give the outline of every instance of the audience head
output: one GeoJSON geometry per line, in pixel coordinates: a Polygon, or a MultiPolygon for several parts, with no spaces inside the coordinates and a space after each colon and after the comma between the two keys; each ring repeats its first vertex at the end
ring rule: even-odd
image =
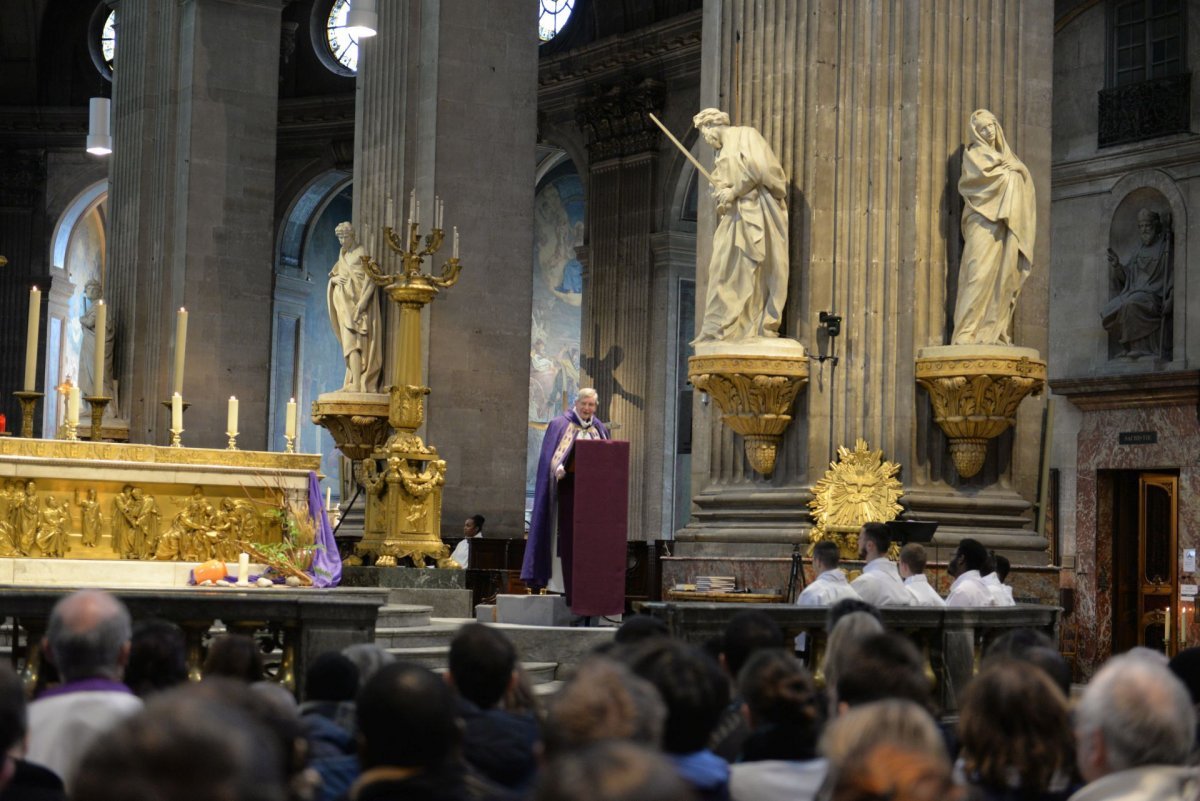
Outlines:
{"type": "Polygon", "coordinates": [[[715,660],[698,648],[673,640],[653,642],[633,657],[631,666],[634,672],[651,683],[658,691],[666,707],[667,715],[663,737],[663,750],[670,754],[687,754],[704,749],[729,700],[729,683],[715,660]]]}
{"type": "Polygon", "coordinates": [[[927,551],[920,543],[909,543],[901,548],[899,555],[899,572],[903,578],[923,574],[927,563],[927,551]]]}
{"type": "Polygon", "coordinates": [[[118,724],[103,737],[98,738],[82,762],[73,786],[72,801],[212,801],[285,801],[285,778],[277,742],[256,718],[233,703],[198,692],[196,687],[185,686],[155,695],[142,712],[118,724]]]}
{"type": "Polygon", "coordinates": [[[840,562],[840,548],[835,542],[827,540],[818,541],[813,547],[812,554],[813,563],[818,573],[838,568],[840,562]]]}
{"type": "Polygon", "coordinates": [[[205,678],[217,676],[239,680],[250,683],[262,680],[264,676],[263,657],[258,645],[251,636],[237,634],[225,634],[213,639],[201,671],[205,678]]]}
{"type": "Polygon", "coordinates": [[[878,558],[887,556],[891,545],[891,535],[884,523],[876,522],[869,522],[862,525],[858,534],[858,552],[859,558],[868,561],[878,558]]]}
{"type": "Polygon", "coordinates": [[[844,617],[855,612],[861,612],[875,618],[882,625],[882,618],[877,607],[859,598],[843,598],[831,606],[827,614],[825,628],[827,632],[831,632],[839,621],[844,617]]]}
{"type": "Polygon", "coordinates": [[[993,554],[994,572],[1001,583],[1005,582],[1011,569],[1011,561],[1006,557],[999,554],[993,554]]]}
{"type": "Polygon", "coordinates": [[[903,635],[893,632],[882,632],[869,635],[849,644],[845,659],[839,662],[836,672],[836,683],[829,686],[833,689],[839,710],[885,699],[904,699],[909,700],[932,712],[933,707],[931,682],[924,672],[924,660],[915,646],[903,635]]]}
{"type": "Polygon", "coordinates": [[[821,740],[821,751],[829,761],[830,776],[835,778],[852,754],[886,743],[906,747],[942,762],[947,762],[945,741],[932,716],[921,706],[906,700],[887,700],[870,703],[851,709],[830,723],[821,740]]]}
{"type": "Polygon", "coordinates": [[[145,697],[155,692],[168,689],[188,680],[188,668],[186,658],[186,643],[182,629],[172,622],[159,619],[149,619],[137,622],[133,627],[130,653],[124,673],[124,681],[138,696],[145,697]]]}
{"type": "Polygon", "coordinates": [[[986,570],[988,563],[988,553],[982,544],[973,538],[964,538],[960,542],[947,566],[948,573],[953,577],[957,577],[968,571],[976,570],[982,572],[986,570]]]}
{"type": "Polygon", "coordinates": [[[694,801],[694,794],[675,769],[666,759],[644,747],[625,742],[608,741],[590,745],[581,750],[552,760],[545,768],[533,796],[534,801],[573,801],[585,796],[592,801],[694,801]]]}
{"type": "Polygon", "coordinates": [[[750,658],[738,677],[739,692],[744,701],[750,724],[755,731],[745,750],[753,750],[754,759],[806,760],[814,758],[823,720],[818,694],[812,678],[795,656],[781,649],[759,650],[750,658]]]}
{"type": "Polygon", "coordinates": [[[1054,641],[1044,632],[1029,628],[1021,628],[1008,631],[998,637],[987,647],[984,657],[984,664],[997,659],[1014,659],[1030,663],[1044,670],[1064,695],[1069,698],[1070,694],[1071,673],[1070,666],[1054,646],[1054,641]]]}
{"type": "Polygon", "coordinates": [[[456,752],[460,741],[460,732],[454,710],[453,692],[446,682],[424,667],[402,663],[383,666],[362,688],[356,698],[356,713],[359,741],[359,758],[363,770],[379,767],[401,767],[431,770],[440,767],[456,752]]]}
{"type": "Polygon", "coordinates": [[[669,629],[666,623],[660,619],[649,615],[641,614],[634,614],[624,619],[621,625],[614,634],[613,641],[619,645],[628,645],[642,642],[649,639],[669,637],[669,629]]]}
{"type": "Polygon", "coordinates": [[[969,782],[996,788],[1018,788],[1025,794],[1032,796],[1064,788],[1052,786],[1057,778],[1061,783],[1073,769],[1073,737],[1067,699],[1042,670],[1026,662],[1011,660],[991,660],[968,686],[962,702],[959,725],[961,748],[969,782]]]}
{"type": "Polygon", "coordinates": [[[63,681],[70,682],[90,678],[120,679],[129,655],[131,635],[131,618],[123,603],[109,593],[99,590],[83,590],[71,594],[56,603],[51,613],[43,646],[63,681]]]}
{"type": "Polygon", "coordinates": [[[830,801],[958,801],[965,796],[963,789],[955,784],[950,767],[946,760],[901,743],[885,742],[850,754],[832,786],[830,801]]]}
{"type": "Polygon", "coordinates": [[[359,683],[360,687],[373,676],[376,671],[385,665],[395,663],[395,656],[387,651],[376,643],[358,643],[342,649],[342,653],[355,664],[358,671],[359,683]]]}
{"type": "Polygon", "coordinates": [[[465,519],[463,533],[465,537],[473,537],[482,533],[485,520],[484,516],[476,514],[465,519]]]}
{"type": "Polygon", "coordinates": [[[603,740],[628,740],[656,749],[660,746],[667,712],[660,695],[653,685],[634,674],[624,665],[602,657],[593,657],[582,664],[576,673],[549,701],[544,728],[543,739],[546,755],[552,757],[603,740]]]}
{"type": "Polygon", "coordinates": [[[482,709],[490,709],[497,705],[514,679],[514,671],[517,665],[517,654],[512,644],[500,630],[477,623],[472,623],[462,627],[451,642],[449,654],[449,676],[461,696],[482,709]]]}
{"type": "Polygon", "coordinates": [[[822,667],[826,688],[832,691],[836,689],[842,667],[847,664],[851,653],[858,642],[872,635],[882,633],[884,629],[878,618],[864,612],[852,612],[838,620],[829,635],[822,667]]]}
{"type": "Polygon", "coordinates": [[[1152,764],[1182,765],[1188,757],[1195,739],[1196,715],[1185,687],[1161,661],[1130,652],[1113,658],[1099,671],[1087,686],[1076,708],[1075,732],[1078,769],[1085,780],[1092,781],[1110,773],[1152,764]]]}
{"type": "Polygon", "coordinates": [[[357,667],[347,656],[335,651],[321,653],[307,669],[305,676],[305,695],[307,700],[335,702],[353,701],[359,686],[359,676],[357,667]]]}
{"type": "Polygon", "coordinates": [[[749,658],[758,650],[784,647],[784,636],[781,628],[773,618],[764,612],[751,610],[744,610],[733,615],[726,626],[721,643],[721,659],[729,675],[736,679],[749,658]]]}

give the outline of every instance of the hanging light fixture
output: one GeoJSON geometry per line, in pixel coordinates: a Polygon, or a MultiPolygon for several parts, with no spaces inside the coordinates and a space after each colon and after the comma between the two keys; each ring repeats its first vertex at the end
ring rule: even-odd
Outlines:
{"type": "Polygon", "coordinates": [[[102,97],[92,97],[89,104],[89,130],[86,145],[87,152],[102,156],[112,154],[112,139],[110,131],[110,99],[102,97]]]}
{"type": "Polygon", "coordinates": [[[364,38],[376,36],[378,24],[377,0],[353,0],[347,18],[347,31],[358,38],[364,38]]]}

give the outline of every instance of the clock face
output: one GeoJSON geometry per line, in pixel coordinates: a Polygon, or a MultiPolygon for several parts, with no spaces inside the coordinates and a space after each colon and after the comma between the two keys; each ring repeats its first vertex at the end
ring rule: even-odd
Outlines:
{"type": "Polygon", "coordinates": [[[113,67],[115,54],[116,40],[116,33],[115,29],[116,21],[116,12],[111,10],[106,17],[101,30],[100,39],[100,53],[103,60],[108,69],[110,74],[113,67]]]}
{"type": "Polygon", "coordinates": [[[558,34],[565,25],[573,10],[575,0],[539,0],[539,37],[542,42],[548,41],[558,34]]]}
{"type": "Polygon", "coordinates": [[[326,39],[331,52],[340,64],[351,72],[356,72],[358,57],[358,37],[351,34],[347,28],[347,19],[351,4],[350,0],[335,0],[331,7],[326,24],[326,39]]]}

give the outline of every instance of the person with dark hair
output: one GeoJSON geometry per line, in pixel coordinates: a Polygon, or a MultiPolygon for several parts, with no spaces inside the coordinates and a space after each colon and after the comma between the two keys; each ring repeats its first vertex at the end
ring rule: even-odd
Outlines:
{"type": "Polygon", "coordinates": [[[149,801],[154,798],[176,801],[287,801],[286,782],[277,741],[253,714],[209,692],[198,692],[199,686],[185,686],[155,695],[143,712],[124,721],[96,743],[83,760],[72,795],[72,801],[149,801]]]}
{"type": "Polygon", "coordinates": [[[753,655],[739,674],[738,685],[752,732],[743,747],[742,760],[731,767],[730,794],[733,801],[805,801],[815,796],[825,776],[827,763],[816,753],[823,723],[822,702],[811,677],[796,658],[782,650],[760,650],[753,655]]]}
{"type": "Polygon", "coordinates": [[[70,791],[77,768],[89,746],[117,723],[142,709],[142,701],[121,681],[130,650],[131,618],[125,606],[113,596],[100,590],[84,590],[72,594],[57,602],[53,609],[42,645],[44,653],[57,669],[63,683],[45,692],[29,706],[28,759],[56,772],[70,791]]]}
{"type": "Polygon", "coordinates": [[[1043,669],[1065,697],[1070,698],[1071,672],[1070,666],[1062,655],[1055,647],[1053,639],[1043,632],[1032,628],[1020,628],[1010,630],[999,636],[989,644],[984,654],[984,666],[995,660],[1011,659],[1029,663],[1043,669]]]}
{"type": "Polygon", "coordinates": [[[829,634],[833,631],[840,619],[855,612],[863,612],[874,618],[882,625],[882,618],[876,606],[860,599],[846,598],[837,602],[831,606],[826,616],[825,630],[829,634]]]}
{"type": "Polygon", "coordinates": [[[182,629],[174,623],[160,619],[149,619],[137,622],[133,627],[130,654],[124,675],[125,683],[140,697],[145,698],[153,693],[170,688],[187,681],[186,643],[182,629]]]}
{"type": "Polygon", "coordinates": [[[925,574],[925,568],[927,564],[927,554],[925,549],[920,543],[908,543],[900,550],[898,566],[899,572],[906,589],[913,598],[914,605],[940,608],[945,606],[945,601],[930,584],[925,574]]]}
{"type": "Polygon", "coordinates": [[[804,589],[796,599],[796,604],[810,606],[828,606],[842,599],[860,597],[856,591],[851,587],[844,570],[840,569],[840,547],[834,542],[825,540],[816,543],[813,547],[812,556],[814,570],[817,574],[813,581],[804,589]]]}
{"type": "Polygon", "coordinates": [[[518,677],[517,653],[511,642],[500,630],[476,622],[461,628],[450,644],[448,680],[459,694],[458,712],[463,722],[462,752],[466,761],[491,780],[505,787],[522,790],[528,787],[536,772],[535,747],[540,738],[537,721],[531,714],[518,714],[501,708],[501,702],[518,677]]]}
{"type": "Polygon", "coordinates": [[[882,632],[868,635],[852,643],[837,672],[835,687],[838,713],[871,702],[889,699],[902,699],[911,701],[933,713],[932,687],[924,672],[924,663],[918,649],[903,635],[893,632],[882,632]]]}
{"type": "Polygon", "coordinates": [[[695,801],[688,785],[678,775],[669,762],[647,748],[629,742],[603,741],[553,760],[548,764],[533,796],[533,801],[576,801],[582,797],[592,801],[695,801]]]}
{"type": "Polygon", "coordinates": [[[982,544],[971,538],[964,538],[960,542],[947,565],[947,572],[955,579],[946,600],[947,607],[975,607],[994,606],[995,602],[991,592],[982,580],[982,572],[986,569],[988,562],[988,553],[982,544]]]}
{"type": "Polygon", "coordinates": [[[1028,663],[1014,660],[993,659],[969,684],[961,704],[959,725],[962,762],[967,780],[982,801],[1064,801],[1071,794],[1070,779],[1073,772],[1073,738],[1067,700],[1044,672],[1028,663]]]}
{"type": "Polygon", "coordinates": [[[466,570],[469,566],[470,546],[469,541],[475,538],[482,537],[485,520],[484,516],[477,514],[465,519],[463,530],[463,539],[455,546],[450,558],[466,570]]]}
{"type": "Polygon", "coordinates": [[[24,688],[19,677],[7,663],[0,663],[0,801],[67,801],[63,781],[52,770],[29,762],[16,755],[24,751],[24,741],[27,730],[27,712],[24,688]]]}
{"type": "MultiPolygon", "coordinates": [[[[717,659],[727,676],[732,689],[736,690],[736,681],[744,665],[753,654],[764,649],[782,649],[785,643],[782,630],[772,617],[763,612],[754,610],[744,610],[732,616],[724,631],[717,659]]],[[[712,751],[732,763],[738,758],[743,743],[751,731],[742,711],[743,701],[734,691],[733,697],[711,735],[709,745],[712,751]]]]}
{"type": "Polygon", "coordinates": [[[729,698],[729,683],[716,661],[699,649],[673,640],[653,642],[632,658],[632,670],[656,687],[666,706],[667,714],[663,737],[663,749],[683,779],[693,787],[700,801],[726,801],[729,797],[729,765],[706,746],[729,698]]]}
{"type": "Polygon", "coordinates": [[[984,584],[992,595],[995,607],[1015,606],[1011,587],[1004,584],[1003,582],[1009,571],[1010,563],[1008,559],[1002,555],[998,555],[993,551],[989,551],[987,564],[981,572],[981,577],[984,584]],[[999,565],[1003,559],[1003,572],[999,565]]]}
{"type": "Polygon", "coordinates": [[[634,614],[625,618],[614,634],[613,641],[619,645],[628,645],[642,642],[648,639],[669,637],[670,633],[667,624],[659,618],[644,614],[634,614]]]}
{"type": "Polygon", "coordinates": [[[306,731],[311,757],[314,762],[330,758],[354,754],[356,750],[354,740],[354,698],[359,687],[358,669],[347,657],[336,651],[321,653],[309,666],[305,675],[305,700],[298,710],[306,731]]]}
{"type": "Polygon", "coordinates": [[[202,668],[202,673],[205,678],[216,676],[240,680],[249,684],[262,680],[264,676],[264,667],[262,654],[256,641],[250,636],[239,634],[225,634],[214,638],[209,646],[208,653],[202,668]]]}
{"type": "Polygon", "coordinates": [[[912,598],[904,586],[895,562],[890,559],[891,535],[884,523],[868,522],[861,527],[858,536],[858,557],[865,562],[862,574],[857,578],[850,585],[863,600],[876,606],[909,606],[913,604],[912,598]]]}

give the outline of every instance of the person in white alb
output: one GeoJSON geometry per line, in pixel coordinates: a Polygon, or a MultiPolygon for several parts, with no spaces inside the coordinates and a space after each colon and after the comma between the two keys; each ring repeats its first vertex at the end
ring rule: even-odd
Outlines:
{"type": "Polygon", "coordinates": [[[1005,556],[990,553],[988,565],[991,571],[981,574],[984,583],[992,594],[995,606],[1015,606],[1015,601],[1012,592],[1012,588],[1004,583],[1010,567],[1009,561],[1005,556]]]}
{"type": "Polygon", "coordinates": [[[876,606],[906,606],[913,605],[912,597],[905,587],[894,562],[887,557],[891,542],[890,533],[884,523],[868,522],[861,527],[858,536],[859,558],[866,562],[862,574],[852,582],[851,586],[863,600],[876,606]]]}
{"type": "Polygon", "coordinates": [[[851,587],[844,571],[839,568],[840,556],[839,546],[831,541],[820,541],[814,545],[812,554],[814,570],[819,571],[815,579],[800,594],[796,600],[797,605],[816,606],[830,606],[845,598],[859,598],[858,593],[851,587]]]}
{"type": "Polygon", "coordinates": [[[947,571],[955,580],[946,599],[946,606],[951,607],[988,607],[995,606],[994,597],[982,579],[981,570],[986,567],[988,560],[988,553],[982,544],[972,538],[965,538],[960,542],[948,564],[947,571]]]}
{"type": "Polygon", "coordinates": [[[923,546],[917,543],[909,543],[900,550],[898,568],[906,589],[913,598],[913,603],[918,606],[945,607],[945,601],[930,584],[924,572],[927,561],[927,555],[923,546]]]}

